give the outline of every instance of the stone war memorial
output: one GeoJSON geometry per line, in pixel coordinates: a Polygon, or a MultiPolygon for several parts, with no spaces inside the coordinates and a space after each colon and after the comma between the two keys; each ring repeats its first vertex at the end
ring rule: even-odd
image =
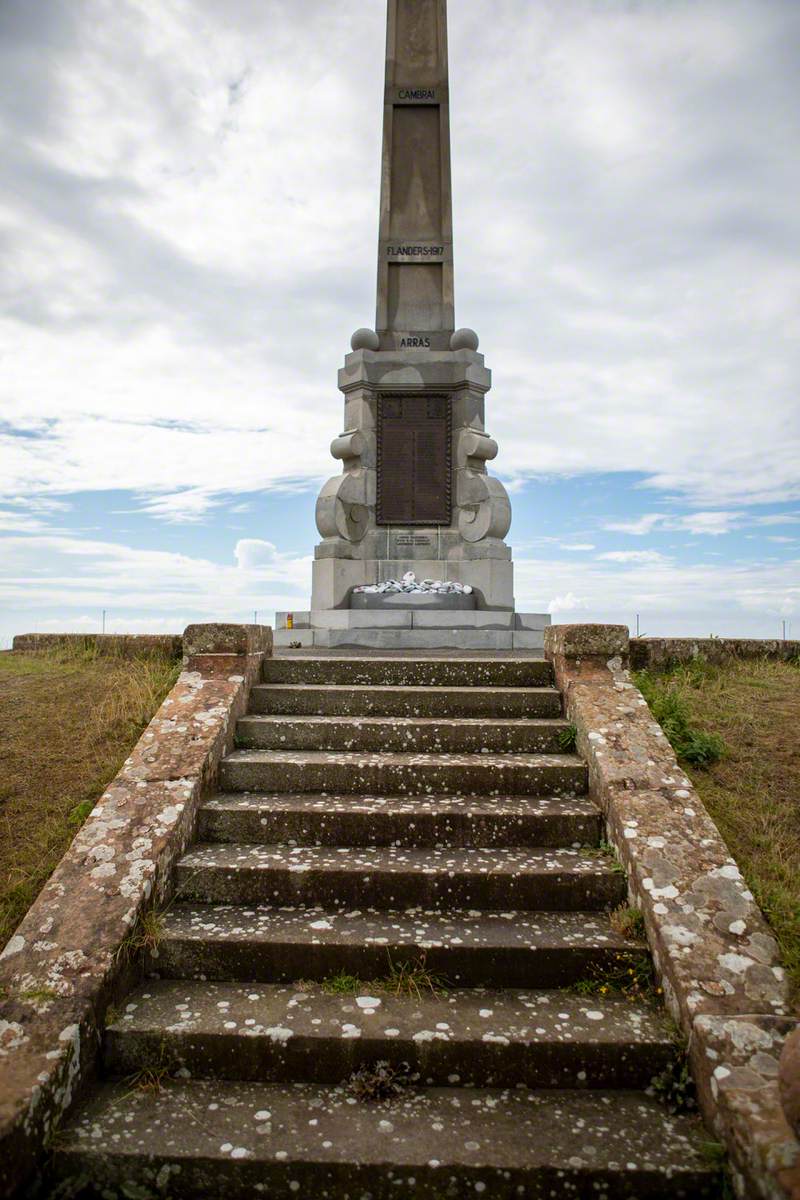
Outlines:
{"type": "Polygon", "coordinates": [[[512,554],[505,539],[511,524],[511,506],[505,487],[487,470],[499,448],[486,429],[485,405],[491,382],[475,331],[455,328],[454,267],[446,4],[421,2],[390,4],[387,35],[377,286],[376,328],[356,330],[338,382],[344,397],[344,430],[330,449],[343,471],[325,484],[317,501],[316,520],[321,539],[315,551],[310,612],[292,614],[292,631],[286,630],[288,613],[277,614],[277,644],[299,641],[322,647],[349,645],[383,648],[541,649],[548,616],[515,613],[512,554]]]}
{"type": "MultiPolygon", "coordinates": [[[[473,331],[455,328],[446,0],[389,0],[376,327],[356,331],[338,381],[345,398],[344,429],[331,448],[342,470],[321,489],[310,610],[282,616],[277,632],[261,625],[199,624],[164,640],[183,665],[173,686],[0,953],[0,1200],[689,1200],[800,1200],[800,1024],[776,937],[706,806],[638,687],[631,667],[798,656],[800,644],[630,637],[626,625],[560,624],[515,611],[509,496],[487,469],[499,452],[484,423],[490,380],[473,331]]],[[[100,653],[148,654],[152,637],[96,637],[100,653]]],[[[45,649],[56,635],[18,636],[14,651],[45,649]]]]}

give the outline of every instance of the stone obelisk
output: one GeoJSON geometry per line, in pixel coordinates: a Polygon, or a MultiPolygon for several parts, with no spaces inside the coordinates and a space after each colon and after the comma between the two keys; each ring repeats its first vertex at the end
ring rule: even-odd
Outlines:
{"type": "Polygon", "coordinates": [[[315,517],[321,538],[314,555],[311,622],[317,645],[344,644],[348,639],[368,645],[434,645],[437,614],[403,612],[401,596],[391,599],[391,612],[358,612],[353,589],[400,578],[410,570],[420,579],[449,580],[472,587],[471,612],[446,614],[448,630],[465,629],[464,645],[510,646],[515,622],[511,551],[503,540],[512,522],[510,503],[502,484],[488,474],[486,465],[499,450],[484,428],[484,398],[492,383],[474,332],[455,328],[446,0],[388,0],[387,36],[376,319],[376,330],[357,329],[338,381],[345,398],[344,431],[330,447],[343,470],[321,489],[315,517]],[[478,636],[482,630],[507,633],[507,640],[478,636]]]}
{"type": "Polygon", "coordinates": [[[453,253],[446,0],[390,0],[388,8],[376,326],[381,350],[424,349],[449,350],[454,327],[453,253]]]}

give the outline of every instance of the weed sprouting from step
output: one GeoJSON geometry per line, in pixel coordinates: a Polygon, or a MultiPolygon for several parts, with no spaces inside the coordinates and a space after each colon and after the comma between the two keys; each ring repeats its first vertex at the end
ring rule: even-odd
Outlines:
{"type": "Polygon", "coordinates": [[[448,990],[448,981],[442,976],[429,970],[426,965],[426,956],[424,952],[415,960],[395,963],[389,954],[389,971],[386,977],[379,982],[383,989],[399,996],[413,996],[421,1000],[423,993],[430,993],[435,996],[443,996],[448,990]]]}
{"type": "Polygon", "coordinates": [[[322,990],[329,994],[340,995],[354,995],[360,993],[364,986],[359,978],[342,970],[323,979],[321,984],[322,990]]]}
{"type": "Polygon", "coordinates": [[[721,1177],[721,1187],[719,1200],[736,1200],[736,1195],[733,1185],[728,1155],[725,1146],[718,1142],[705,1142],[698,1145],[699,1152],[709,1165],[716,1168],[719,1172],[721,1177]]]}
{"type": "Polygon", "coordinates": [[[605,840],[601,840],[596,847],[585,847],[580,850],[581,856],[588,858],[605,859],[610,870],[616,874],[625,874],[625,868],[619,860],[616,849],[612,844],[605,840]]]}
{"type": "Polygon", "coordinates": [[[591,975],[573,983],[570,990],[580,995],[598,995],[619,994],[633,1001],[652,1001],[662,996],[662,989],[657,986],[653,964],[649,957],[619,953],[615,955],[613,965],[605,967],[596,966],[591,975]]]}
{"type": "Polygon", "coordinates": [[[575,750],[577,741],[577,727],[573,724],[569,724],[567,727],[559,731],[557,739],[560,750],[565,753],[571,752],[575,750]]]}
{"type": "Polygon", "coordinates": [[[164,934],[164,914],[154,909],[150,909],[140,917],[137,923],[128,935],[122,941],[117,951],[118,960],[129,961],[142,952],[155,956],[164,934]]]}
{"type": "Polygon", "coordinates": [[[142,1095],[157,1096],[180,1069],[180,1063],[168,1052],[165,1042],[161,1041],[157,1059],[145,1063],[133,1073],[124,1080],[128,1088],[124,1098],[128,1098],[137,1094],[142,1095]]]}
{"type": "Polygon", "coordinates": [[[690,1073],[688,1059],[685,1052],[676,1056],[660,1073],[653,1077],[647,1090],[659,1100],[671,1115],[693,1112],[697,1110],[697,1101],[695,1085],[690,1073]]]}
{"type": "Polygon", "coordinates": [[[397,1098],[411,1081],[411,1070],[409,1064],[405,1062],[395,1066],[386,1061],[379,1061],[372,1064],[364,1064],[351,1077],[349,1084],[350,1091],[360,1101],[370,1103],[382,1102],[397,1098]]]}
{"type": "Polygon", "coordinates": [[[642,912],[637,908],[625,905],[621,905],[610,913],[610,922],[613,929],[623,937],[639,940],[645,940],[646,934],[645,922],[642,912]]]}

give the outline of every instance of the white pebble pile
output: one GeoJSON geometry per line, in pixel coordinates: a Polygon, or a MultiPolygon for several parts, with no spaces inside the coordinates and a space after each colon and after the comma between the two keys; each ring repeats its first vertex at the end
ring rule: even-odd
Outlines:
{"type": "Polygon", "coordinates": [[[365,585],[357,586],[352,590],[356,593],[383,594],[388,593],[426,593],[471,595],[473,590],[470,585],[465,585],[455,581],[430,580],[426,579],[418,582],[414,572],[407,572],[400,581],[392,579],[376,585],[365,585]]]}

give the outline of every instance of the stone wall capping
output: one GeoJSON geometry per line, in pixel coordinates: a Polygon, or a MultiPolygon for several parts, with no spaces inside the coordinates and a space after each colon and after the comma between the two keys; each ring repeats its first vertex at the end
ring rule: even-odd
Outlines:
{"type": "Polygon", "coordinates": [[[774,938],[727,847],[628,672],[628,630],[625,626],[563,625],[545,629],[545,656],[552,662],[568,718],[577,728],[578,750],[589,766],[590,793],[604,812],[609,836],[628,875],[630,902],[640,909],[667,1005],[688,1042],[703,1116],[728,1148],[737,1194],[749,1200],[800,1200],[800,1143],[787,1118],[798,1093],[789,1072],[798,1050],[787,1051],[781,1089],[778,1083],[783,1042],[797,1027],[774,938]]]}
{"type": "Polygon", "coordinates": [[[630,645],[631,668],[635,670],[649,669],[662,670],[701,658],[714,665],[723,665],[731,661],[764,658],[787,660],[800,658],[800,641],[775,639],[687,638],[663,638],[631,638],[630,645]]]}
{"type": "Polygon", "coordinates": [[[28,1194],[50,1139],[94,1070],[106,1006],[130,986],[133,937],[145,912],[161,906],[168,894],[174,864],[194,837],[196,812],[207,791],[215,786],[220,760],[232,749],[237,719],[247,711],[250,689],[260,678],[264,659],[272,654],[271,628],[252,625],[190,625],[184,635],[185,669],[81,829],[0,956],[0,1198],[28,1194]]]}
{"type": "Polygon", "coordinates": [[[14,651],[25,653],[59,650],[92,651],[99,655],[127,659],[160,656],[177,659],[182,655],[182,639],[181,634],[123,634],[27,633],[14,636],[12,646],[14,651]]]}
{"type": "Polygon", "coordinates": [[[231,624],[213,623],[211,624],[192,624],[187,627],[183,636],[183,654],[185,662],[200,655],[230,655],[271,654],[272,646],[272,627],[250,624],[231,624]]]}

